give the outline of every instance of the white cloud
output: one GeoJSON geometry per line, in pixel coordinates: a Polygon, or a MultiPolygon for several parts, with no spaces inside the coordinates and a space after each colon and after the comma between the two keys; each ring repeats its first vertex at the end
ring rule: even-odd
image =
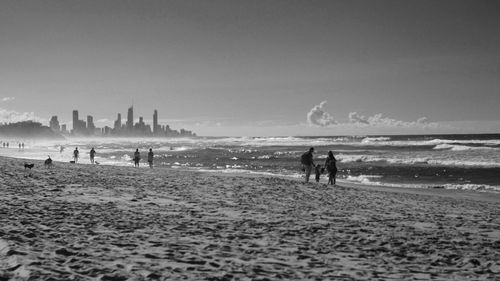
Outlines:
{"type": "Polygon", "coordinates": [[[382,127],[398,127],[402,128],[423,127],[436,127],[437,123],[428,122],[427,117],[422,117],[414,121],[404,121],[391,118],[385,117],[380,113],[368,117],[361,115],[356,112],[349,112],[349,123],[367,126],[382,127]]]}
{"type": "Polygon", "coordinates": [[[314,106],[307,114],[307,121],[309,125],[313,126],[317,126],[324,127],[333,125],[337,124],[332,115],[325,111],[324,107],[327,102],[328,101],[323,101],[318,105],[314,106]]]}
{"type": "Polygon", "coordinates": [[[15,97],[4,97],[0,100],[3,102],[7,102],[10,101],[15,100],[15,97]]]}
{"type": "Polygon", "coordinates": [[[307,122],[310,127],[327,127],[340,126],[346,129],[350,127],[355,128],[355,127],[362,128],[370,127],[379,128],[398,128],[402,129],[413,128],[423,129],[430,128],[434,128],[438,127],[438,123],[433,122],[429,122],[427,117],[422,117],[414,121],[404,121],[384,116],[384,114],[380,113],[369,116],[365,116],[355,112],[350,112],[348,115],[348,122],[338,123],[332,115],[325,111],[325,106],[328,101],[323,101],[318,105],[314,106],[307,114],[307,122]]]}
{"type": "Polygon", "coordinates": [[[17,122],[33,120],[34,121],[39,121],[40,119],[35,117],[35,116],[34,112],[19,112],[0,108],[0,122],[3,123],[13,123],[17,122]]]}
{"type": "Polygon", "coordinates": [[[369,123],[366,117],[357,113],[358,112],[350,112],[349,115],[349,121],[352,123],[358,123],[365,124],[369,124],[369,123]]]}

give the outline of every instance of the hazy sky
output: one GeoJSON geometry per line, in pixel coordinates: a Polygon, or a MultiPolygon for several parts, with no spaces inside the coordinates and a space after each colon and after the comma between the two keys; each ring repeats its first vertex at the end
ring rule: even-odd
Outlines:
{"type": "Polygon", "coordinates": [[[201,135],[336,135],[355,134],[500,132],[500,1],[435,1],[380,1],[249,0],[149,1],[145,0],[51,1],[1,0],[0,5],[0,120],[4,122],[35,118],[47,122],[53,114],[71,128],[71,111],[78,108],[80,116],[93,115],[98,126],[111,125],[118,112],[125,116],[128,107],[133,104],[137,115],[151,121],[153,109],[158,109],[161,121],[177,129],[184,127],[201,135]]]}

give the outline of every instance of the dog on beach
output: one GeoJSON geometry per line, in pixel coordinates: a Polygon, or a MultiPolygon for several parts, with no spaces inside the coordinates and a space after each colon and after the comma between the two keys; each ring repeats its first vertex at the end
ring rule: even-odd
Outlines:
{"type": "Polygon", "coordinates": [[[45,160],[44,164],[46,168],[51,168],[53,167],[53,163],[51,162],[53,162],[51,158],[50,157],[49,155],[48,159],[45,160]]]}
{"type": "Polygon", "coordinates": [[[34,166],[34,164],[33,163],[27,164],[29,163],[24,163],[24,167],[25,171],[27,168],[31,170],[34,166]]]}

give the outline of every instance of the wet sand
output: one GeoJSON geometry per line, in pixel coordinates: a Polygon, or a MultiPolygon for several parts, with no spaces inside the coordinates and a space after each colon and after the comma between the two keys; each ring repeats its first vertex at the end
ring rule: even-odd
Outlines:
{"type": "Polygon", "coordinates": [[[41,161],[30,161],[37,165],[31,172],[23,168],[24,160],[0,157],[0,280],[269,280],[494,280],[500,276],[500,200],[498,194],[443,190],[415,190],[354,185],[335,187],[280,178],[203,173],[176,170],[55,163],[54,169],[45,169],[41,161]]]}

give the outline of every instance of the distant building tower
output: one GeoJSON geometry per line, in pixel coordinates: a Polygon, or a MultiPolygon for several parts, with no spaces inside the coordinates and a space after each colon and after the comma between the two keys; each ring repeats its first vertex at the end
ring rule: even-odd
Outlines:
{"type": "Polygon", "coordinates": [[[69,133],[67,132],[67,128],[66,124],[63,124],[61,127],[61,132],[64,134],[69,133]]]}
{"type": "Polygon", "coordinates": [[[129,131],[132,131],[134,126],[133,121],[133,106],[131,106],[128,110],[127,117],[127,121],[126,126],[129,131]]]}
{"type": "Polygon", "coordinates": [[[121,114],[119,113],[118,112],[117,119],[114,124],[114,129],[116,130],[120,130],[122,126],[121,121],[121,114]]]}
{"type": "Polygon", "coordinates": [[[89,115],[87,117],[87,129],[90,134],[94,134],[95,126],[93,122],[93,117],[89,115]]]}
{"type": "Polygon", "coordinates": [[[79,123],[78,114],[78,110],[73,110],[73,115],[72,113],[73,119],[72,118],[73,124],[73,132],[76,133],[77,133],[79,129],[78,127],[79,123]]]}
{"type": "Polygon", "coordinates": [[[78,110],[74,110],[73,113],[73,133],[75,134],[82,133],[85,129],[85,122],[81,120],[79,120],[79,117],[78,110]]]}
{"type": "Polygon", "coordinates": [[[156,109],[154,110],[153,119],[153,133],[156,137],[158,134],[158,113],[156,109]]]}
{"type": "Polygon", "coordinates": [[[52,116],[50,120],[49,126],[52,130],[56,132],[60,132],[60,127],[59,122],[57,116],[52,116]]]}

